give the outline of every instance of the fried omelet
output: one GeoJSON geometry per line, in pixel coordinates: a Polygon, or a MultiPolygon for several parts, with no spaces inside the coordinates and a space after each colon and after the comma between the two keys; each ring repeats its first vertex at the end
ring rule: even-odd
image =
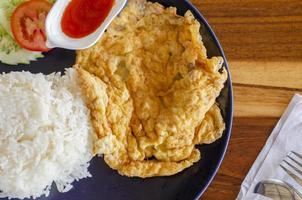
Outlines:
{"type": "Polygon", "coordinates": [[[95,131],[95,143],[94,150],[96,154],[104,155],[105,162],[122,175],[133,177],[141,177],[166,176],[176,174],[199,160],[201,156],[195,145],[211,143],[220,138],[225,128],[219,107],[215,102],[221,91],[227,78],[227,73],[223,66],[223,59],[219,57],[207,58],[206,51],[199,31],[201,26],[190,11],[183,16],[176,15],[176,8],[164,8],[161,4],[148,2],[144,0],[129,0],[127,6],[122,12],[112,23],[96,45],[88,49],[77,52],[76,68],[79,72],[82,88],[86,95],[87,104],[90,109],[95,131]]]}

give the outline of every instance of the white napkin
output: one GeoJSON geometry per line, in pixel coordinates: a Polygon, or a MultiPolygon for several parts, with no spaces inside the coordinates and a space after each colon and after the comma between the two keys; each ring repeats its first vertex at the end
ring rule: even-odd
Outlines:
{"type": "Polygon", "coordinates": [[[302,96],[298,95],[295,95],[267,141],[264,147],[251,168],[243,182],[241,186],[241,189],[237,198],[237,200],[269,200],[270,198],[265,197],[261,195],[253,193],[257,183],[262,180],[273,179],[280,179],[285,181],[293,185],[297,190],[302,191],[302,187],[295,182],[279,165],[286,156],[290,151],[295,151],[302,154],[302,96]]]}

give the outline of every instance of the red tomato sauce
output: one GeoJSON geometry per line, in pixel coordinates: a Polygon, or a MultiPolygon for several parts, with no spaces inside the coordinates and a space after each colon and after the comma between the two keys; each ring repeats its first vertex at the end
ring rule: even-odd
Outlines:
{"type": "Polygon", "coordinates": [[[72,0],[66,8],[63,15],[61,23],[61,27],[63,32],[68,36],[74,38],[81,38],[86,36],[94,32],[104,21],[108,15],[112,8],[114,4],[114,0],[72,0]]]}

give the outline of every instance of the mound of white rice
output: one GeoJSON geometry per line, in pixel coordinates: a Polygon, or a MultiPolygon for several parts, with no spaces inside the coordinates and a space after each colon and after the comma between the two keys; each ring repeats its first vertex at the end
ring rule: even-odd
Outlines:
{"type": "Polygon", "coordinates": [[[32,74],[28,72],[15,72],[0,75],[0,197],[18,198],[22,199],[31,197],[35,198],[44,195],[48,195],[52,183],[54,182],[60,192],[66,192],[72,188],[71,183],[75,180],[91,176],[88,171],[89,162],[92,157],[92,139],[90,133],[92,129],[90,123],[89,112],[85,105],[78,82],[75,70],[69,69],[62,78],[59,73],[46,76],[42,74],[32,74]]]}

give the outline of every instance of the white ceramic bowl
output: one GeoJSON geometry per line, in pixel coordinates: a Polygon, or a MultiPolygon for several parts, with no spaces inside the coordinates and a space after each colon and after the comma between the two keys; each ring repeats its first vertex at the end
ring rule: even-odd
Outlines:
{"type": "Polygon", "coordinates": [[[95,44],[104,32],[114,18],[116,17],[126,4],[127,0],[116,0],[108,16],[96,31],[85,37],[81,38],[72,38],[64,34],[61,27],[61,20],[64,13],[66,7],[70,2],[70,0],[57,0],[56,2],[48,14],[46,21],[46,31],[47,39],[46,43],[47,47],[52,48],[57,47],[74,50],[80,49],[84,49],[90,47],[95,44]]]}

